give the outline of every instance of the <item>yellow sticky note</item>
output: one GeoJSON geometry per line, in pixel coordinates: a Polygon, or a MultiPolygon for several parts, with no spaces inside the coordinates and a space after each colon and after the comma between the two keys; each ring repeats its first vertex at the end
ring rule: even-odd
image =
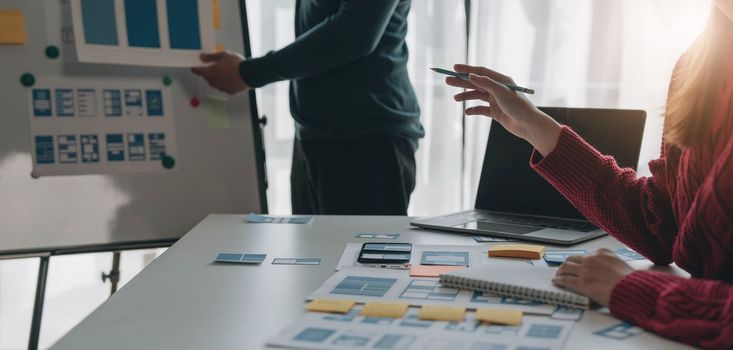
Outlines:
{"type": "Polygon", "coordinates": [[[489,308],[480,308],[476,310],[475,318],[479,320],[485,322],[506,325],[518,325],[522,323],[523,312],[520,310],[503,309],[489,308]]]}
{"type": "Polygon", "coordinates": [[[360,314],[363,316],[372,317],[380,317],[399,318],[403,316],[407,310],[410,304],[402,303],[397,303],[377,301],[373,301],[365,304],[362,309],[360,314]]]}
{"type": "Polygon", "coordinates": [[[212,15],[213,25],[215,29],[220,29],[221,27],[221,5],[220,0],[212,0],[212,15]]]}
{"type": "Polygon", "coordinates": [[[450,321],[455,321],[459,322],[464,320],[466,309],[465,307],[444,306],[430,305],[423,305],[418,314],[418,319],[423,320],[450,321]]]}
{"type": "Polygon", "coordinates": [[[206,95],[203,100],[203,110],[205,115],[207,127],[214,130],[222,130],[229,129],[229,114],[228,101],[227,97],[215,95],[206,95]]]}
{"type": "Polygon", "coordinates": [[[338,299],[316,299],[307,304],[306,309],[309,311],[325,312],[342,313],[348,313],[356,303],[356,300],[338,299]]]}
{"type": "Polygon", "coordinates": [[[439,277],[440,274],[443,274],[458,270],[464,269],[464,266],[451,266],[429,265],[412,265],[410,269],[410,276],[415,277],[439,277]]]}
{"type": "Polygon", "coordinates": [[[523,244],[498,244],[500,245],[495,245],[489,248],[488,255],[491,257],[509,257],[514,258],[537,259],[541,259],[544,253],[545,246],[523,244]]]}
{"type": "Polygon", "coordinates": [[[214,52],[220,52],[225,51],[225,46],[221,43],[215,43],[214,50],[214,52]]]}
{"type": "Polygon", "coordinates": [[[10,44],[21,45],[26,43],[27,37],[24,22],[24,16],[21,10],[0,10],[0,44],[10,44]]]}

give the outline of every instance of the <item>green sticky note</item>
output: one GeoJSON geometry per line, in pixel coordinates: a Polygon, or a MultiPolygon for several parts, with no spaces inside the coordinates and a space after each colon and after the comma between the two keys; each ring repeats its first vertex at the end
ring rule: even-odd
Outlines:
{"type": "Polygon", "coordinates": [[[220,130],[229,129],[229,120],[228,99],[227,97],[212,95],[206,95],[203,100],[203,108],[206,120],[207,127],[211,129],[220,130]]]}

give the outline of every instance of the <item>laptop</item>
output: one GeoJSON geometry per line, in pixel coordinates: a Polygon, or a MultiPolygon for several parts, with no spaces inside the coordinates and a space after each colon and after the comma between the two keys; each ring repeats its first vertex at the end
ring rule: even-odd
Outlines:
{"type": "MultiPolygon", "coordinates": [[[[529,167],[529,162],[533,147],[525,141],[509,133],[498,123],[492,123],[487,144],[474,210],[465,211],[447,215],[415,220],[410,223],[420,228],[440,230],[565,245],[570,245],[596,238],[606,234],[582,215],[576,208],[542,177],[529,167]]],[[[612,155],[620,166],[636,169],[639,157],[646,116],[643,110],[568,108],[540,107],[540,109],[561,123],[569,126],[603,154],[612,155]]]]}

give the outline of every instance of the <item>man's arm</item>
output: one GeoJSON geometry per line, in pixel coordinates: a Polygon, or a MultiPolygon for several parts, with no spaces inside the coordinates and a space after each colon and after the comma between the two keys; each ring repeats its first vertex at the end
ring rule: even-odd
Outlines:
{"type": "Polygon", "coordinates": [[[272,51],[265,56],[241,62],[239,68],[241,78],[249,87],[260,87],[276,81],[304,78],[333,69],[371,53],[377,46],[397,5],[399,0],[343,0],[338,11],[299,37],[292,43],[277,51],[272,51]]]}

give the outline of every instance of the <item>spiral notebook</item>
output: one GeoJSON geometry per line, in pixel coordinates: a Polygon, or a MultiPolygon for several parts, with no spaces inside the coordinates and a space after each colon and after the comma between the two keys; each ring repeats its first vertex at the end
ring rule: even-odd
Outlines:
{"type": "Polygon", "coordinates": [[[461,289],[480,291],[486,293],[556,305],[578,308],[589,308],[590,300],[586,297],[562,288],[554,286],[551,281],[556,273],[556,269],[545,267],[535,267],[520,263],[500,263],[496,262],[485,266],[461,270],[440,275],[440,282],[445,286],[461,289]]]}

